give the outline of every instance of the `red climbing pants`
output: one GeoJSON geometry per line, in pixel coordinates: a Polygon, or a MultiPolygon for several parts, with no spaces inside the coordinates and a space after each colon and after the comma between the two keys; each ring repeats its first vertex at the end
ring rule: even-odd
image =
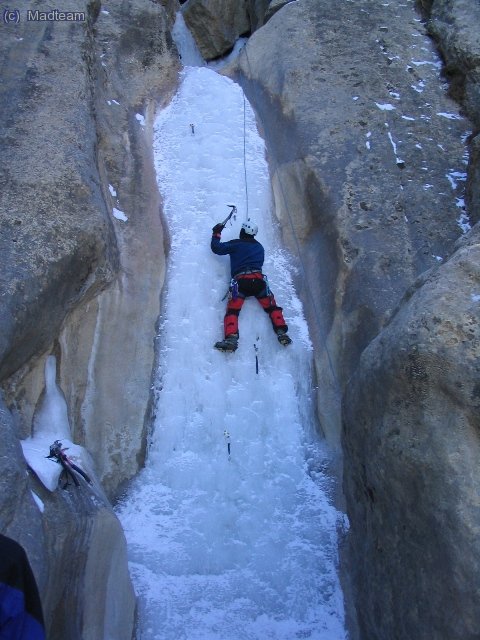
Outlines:
{"type": "Polygon", "coordinates": [[[259,303],[270,318],[274,331],[282,330],[287,331],[288,329],[284,319],[281,307],[277,306],[273,293],[269,289],[268,284],[261,272],[254,272],[256,273],[237,275],[229,292],[229,298],[224,319],[224,329],[225,337],[239,333],[238,326],[238,318],[246,297],[255,296],[259,303]]]}

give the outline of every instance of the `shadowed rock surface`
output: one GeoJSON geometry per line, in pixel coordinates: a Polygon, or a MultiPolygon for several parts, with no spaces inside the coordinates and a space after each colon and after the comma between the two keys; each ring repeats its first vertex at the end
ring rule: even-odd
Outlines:
{"type": "Polygon", "coordinates": [[[425,273],[412,288],[389,324],[362,354],[360,367],[345,398],[345,490],[348,498],[355,557],[352,567],[358,587],[357,610],[365,638],[476,639],[480,625],[480,613],[477,605],[480,568],[480,524],[478,506],[480,483],[478,464],[480,452],[480,332],[478,324],[480,301],[480,252],[478,226],[445,263],[425,273]]]}
{"type": "Polygon", "coordinates": [[[226,53],[231,49],[238,38],[250,31],[250,23],[245,2],[218,0],[188,0],[182,10],[185,21],[195,38],[199,49],[204,59],[209,60],[216,58],[226,53]]]}
{"type": "Polygon", "coordinates": [[[134,623],[135,599],[128,572],[125,537],[119,523],[97,480],[91,488],[82,481],[80,487],[75,487],[72,482],[67,489],[50,492],[41,483],[32,471],[27,472],[13,420],[0,396],[0,484],[0,530],[6,535],[18,541],[25,548],[39,587],[49,640],[118,638],[118,640],[130,640],[134,623]]]}

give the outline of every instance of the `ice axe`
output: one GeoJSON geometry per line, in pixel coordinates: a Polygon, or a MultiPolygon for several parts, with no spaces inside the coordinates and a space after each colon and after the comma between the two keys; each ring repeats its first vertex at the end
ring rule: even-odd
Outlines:
{"type": "Polygon", "coordinates": [[[226,219],[223,222],[219,223],[223,226],[221,227],[225,227],[227,223],[237,211],[237,209],[235,205],[226,205],[232,209],[226,219]]]}

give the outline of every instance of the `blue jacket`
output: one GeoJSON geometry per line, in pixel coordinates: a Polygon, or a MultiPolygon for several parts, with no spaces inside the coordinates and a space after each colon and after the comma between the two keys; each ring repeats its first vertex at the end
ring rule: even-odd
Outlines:
{"type": "Polygon", "coordinates": [[[34,576],[24,549],[15,541],[0,534],[0,639],[5,640],[45,640],[45,634],[42,607],[34,576]]]}
{"type": "Polygon", "coordinates": [[[211,250],[218,255],[230,255],[231,276],[233,277],[240,272],[248,270],[257,270],[261,272],[264,260],[264,249],[262,245],[252,237],[251,239],[236,239],[221,243],[220,235],[214,234],[211,240],[211,250]]]}

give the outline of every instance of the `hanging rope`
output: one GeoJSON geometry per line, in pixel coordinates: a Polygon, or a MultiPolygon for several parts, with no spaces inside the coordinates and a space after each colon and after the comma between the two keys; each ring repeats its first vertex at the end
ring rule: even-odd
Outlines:
{"type": "MultiPolygon", "coordinates": [[[[307,295],[310,301],[314,314],[328,362],[334,384],[335,393],[339,402],[341,398],[341,387],[333,363],[324,333],[321,328],[320,315],[313,293],[302,257],[301,247],[293,223],[293,219],[280,175],[278,171],[279,165],[272,151],[270,155],[274,162],[274,169],[277,173],[280,190],[294,240],[297,254],[306,287],[307,295]]],[[[242,49],[245,54],[249,71],[250,78],[253,77],[252,71],[246,45],[242,49]]],[[[262,126],[263,130],[265,130],[260,114],[256,114],[262,126]]],[[[245,92],[243,92],[244,100],[244,115],[245,113],[245,92]]],[[[244,137],[245,135],[245,120],[244,122],[244,137]]]]}
{"type": "Polygon", "coordinates": [[[244,174],[245,189],[246,207],[246,222],[249,218],[249,208],[248,185],[247,177],[246,160],[246,100],[245,93],[242,88],[243,98],[243,152],[244,174]]]}

